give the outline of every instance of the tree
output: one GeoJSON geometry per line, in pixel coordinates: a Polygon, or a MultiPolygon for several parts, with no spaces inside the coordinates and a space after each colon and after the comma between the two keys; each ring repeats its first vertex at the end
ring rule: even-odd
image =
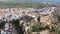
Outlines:
{"type": "Polygon", "coordinates": [[[36,32],[37,31],[38,33],[39,29],[39,24],[37,23],[33,25],[32,28],[32,32],[36,32]]]}

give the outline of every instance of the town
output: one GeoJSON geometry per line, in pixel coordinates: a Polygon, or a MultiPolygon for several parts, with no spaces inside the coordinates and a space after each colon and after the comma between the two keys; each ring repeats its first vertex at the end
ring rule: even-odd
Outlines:
{"type": "Polygon", "coordinates": [[[30,34],[31,29],[33,31],[32,34],[38,34],[39,33],[39,34],[50,34],[50,30],[54,29],[55,27],[57,27],[56,23],[58,22],[58,18],[56,16],[54,16],[55,14],[56,7],[46,7],[47,8],[35,9],[35,8],[5,8],[5,9],[0,9],[0,24],[2,25],[0,26],[0,32],[1,34],[30,34]],[[38,28],[37,30],[35,29],[36,31],[34,31],[34,29],[32,27],[34,24],[38,24],[39,27],[38,28]],[[44,31],[40,32],[42,29],[46,28],[44,31]],[[39,31],[37,32],[37,30],[39,31]],[[4,23],[2,24],[2,23],[4,23]],[[4,26],[2,27],[2,26],[4,26]],[[3,25],[4,24],[4,25],[3,25]],[[47,26],[48,26],[48,27],[47,26]],[[47,27],[47,28],[46,27],[47,27]],[[52,27],[53,27],[53,28],[52,27]],[[32,29],[33,29],[33,30],[32,29]],[[45,32],[45,33],[44,32],[45,32]]]}

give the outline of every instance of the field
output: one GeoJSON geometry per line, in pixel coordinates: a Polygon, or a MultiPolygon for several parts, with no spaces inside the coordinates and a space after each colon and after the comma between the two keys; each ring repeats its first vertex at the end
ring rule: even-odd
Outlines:
{"type": "Polygon", "coordinates": [[[42,3],[38,2],[40,3],[32,2],[23,2],[25,3],[21,2],[23,3],[0,3],[0,8],[38,8],[49,7],[54,6],[54,5],[46,3],[42,3]]]}

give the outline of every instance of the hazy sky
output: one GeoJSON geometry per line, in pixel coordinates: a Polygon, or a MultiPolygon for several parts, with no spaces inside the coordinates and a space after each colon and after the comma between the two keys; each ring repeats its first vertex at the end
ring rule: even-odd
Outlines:
{"type": "MultiPolygon", "coordinates": [[[[0,0],[1,1],[19,1],[17,0],[0,0]]],[[[42,0],[26,0],[27,1],[44,1],[42,0]]],[[[58,1],[60,0],[43,0],[45,1],[58,1]]],[[[21,0],[21,1],[25,1],[25,0],[21,0]]]]}
{"type": "Polygon", "coordinates": [[[15,1],[13,0],[0,0],[1,1],[15,1]]]}
{"type": "Polygon", "coordinates": [[[60,1],[60,0],[0,0],[1,1],[60,1]]]}

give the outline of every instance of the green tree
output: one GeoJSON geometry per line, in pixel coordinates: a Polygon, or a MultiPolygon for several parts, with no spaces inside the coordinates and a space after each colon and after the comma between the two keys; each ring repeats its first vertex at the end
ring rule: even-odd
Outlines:
{"type": "Polygon", "coordinates": [[[38,23],[37,23],[33,25],[32,28],[32,32],[38,31],[37,32],[39,31],[39,27],[38,23]]]}

